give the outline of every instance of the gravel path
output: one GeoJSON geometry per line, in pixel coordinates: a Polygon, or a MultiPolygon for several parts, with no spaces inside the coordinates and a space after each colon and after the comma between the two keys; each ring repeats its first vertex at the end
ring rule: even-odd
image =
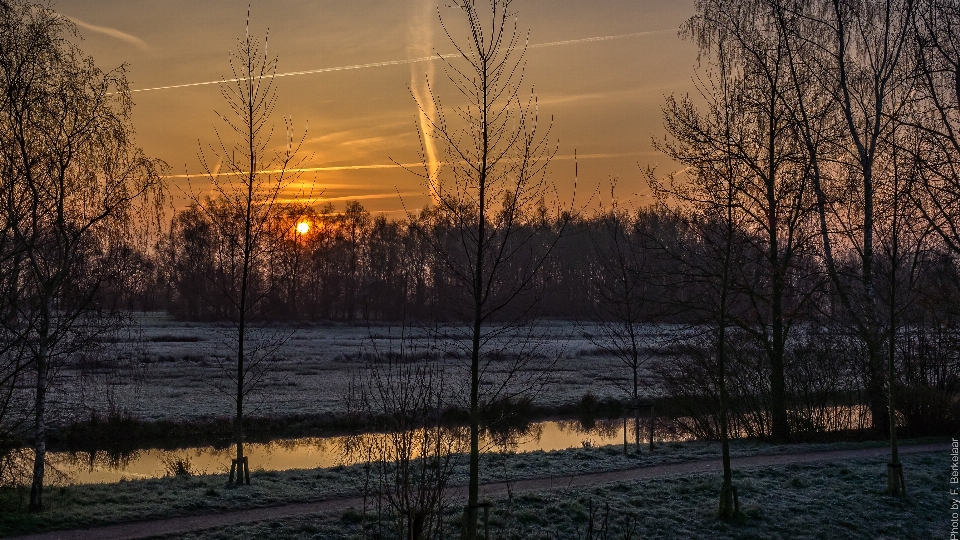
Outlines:
{"type": "MultiPolygon", "coordinates": [[[[126,523],[87,529],[59,531],[15,537],[11,540],[120,540],[144,538],[226,526],[239,523],[281,519],[294,516],[338,512],[361,505],[362,499],[348,498],[224,512],[141,522],[126,523]]],[[[549,477],[481,485],[481,496],[496,497],[507,493],[508,487],[515,492],[549,490],[666,476],[719,472],[722,466],[719,459],[706,460],[569,476],[549,477]]],[[[882,457],[889,454],[888,448],[863,449],[791,454],[762,455],[731,458],[733,468],[742,469],[796,463],[882,457]]],[[[908,445],[900,448],[901,454],[909,454],[948,451],[948,444],[908,445]]],[[[450,489],[452,497],[466,498],[466,486],[459,486],[450,489]]]]}

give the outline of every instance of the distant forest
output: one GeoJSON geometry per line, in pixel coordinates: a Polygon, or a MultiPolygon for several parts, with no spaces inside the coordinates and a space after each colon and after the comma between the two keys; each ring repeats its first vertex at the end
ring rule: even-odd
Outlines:
{"type": "MultiPolygon", "coordinates": [[[[269,248],[255,270],[255,293],[264,304],[260,317],[278,320],[333,321],[405,321],[457,320],[463,292],[456,284],[448,264],[421,235],[445,236],[457,228],[429,206],[410,219],[390,220],[383,216],[372,216],[359,202],[351,201],[341,213],[329,205],[318,210],[297,206],[280,210],[264,241],[269,248]],[[307,234],[296,231],[297,223],[310,223],[307,234]]],[[[642,280],[649,321],[656,321],[675,297],[675,279],[682,279],[675,261],[655,248],[667,236],[682,244],[681,224],[669,215],[646,210],[627,215],[613,214],[562,221],[543,213],[524,217],[540,245],[552,244],[562,229],[562,235],[529,294],[537,296],[537,313],[544,317],[578,320],[594,317],[600,297],[593,284],[600,279],[608,262],[600,260],[615,243],[626,239],[636,249],[648,252],[641,258],[630,254],[631,279],[642,280]],[[646,282],[647,275],[658,279],[646,282]]],[[[228,299],[220,292],[229,287],[222,264],[229,259],[219,252],[225,244],[207,217],[207,211],[195,206],[176,213],[169,229],[152,253],[130,251],[131,261],[117,286],[104,291],[104,300],[126,309],[163,310],[178,318],[190,320],[219,320],[229,313],[228,299]]],[[[511,262],[521,267],[531,261],[520,258],[511,262]]],[[[204,201],[216,212],[217,200],[204,201]]]]}
{"type": "MultiPolygon", "coordinates": [[[[438,235],[443,228],[455,228],[429,206],[409,220],[370,215],[359,202],[350,201],[342,213],[328,205],[317,210],[295,205],[278,210],[264,244],[269,246],[254,270],[254,294],[263,303],[259,317],[279,321],[409,321],[457,320],[463,293],[449,274],[449,267],[420,235],[424,230],[438,235]],[[308,233],[298,233],[297,223],[310,223],[308,233]]],[[[554,240],[561,228],[563,233],[530,294],[537,294],[536,310],[541,317],[585,321],[618,318],[608,305],[618,293],[636,303],[640,320],[647,322],[694,322],[699,318],[695,268],[681,260],[687,255],[695,258],[700,247],[696,229],[677,214],[652,207],[632,211],[616,210],[571,219],[566,223],[543,212],[528,217],[544,245],[554,240]]],[[[229,260],[221,251],[228,243],[218,236],[205,211],[195,206],[177,212],[159,243],[149,252],[130,249],[115,281],[102,290],[103,301],[121,309],[165,311],[178,319],[202,321],[224,320],[229,312],[227,272],[222,266],[229,260]]],[[[912,246],[907,286],[911,299],[901,316],[912,324],[928,322],[953,326],[959,321],[960,275],[955,254],[935,236],[927,234],[924,245],[912,246]]],[[[815,250],[816,231],[799,232],[808,239],[790,266],[784,306],[799,319],[812,323],[844,316],[815,250]]],[[[759,293],[770,284],[763,265],[768,250],[761,236],[744,231],[737,265],[743,288],[759,293]]],[[[854,253],[835,253],[845,276],[854,271],[854,253]]],[[[881,258],[876,280],[880,291],[888,281],[889,262],[881,258]]],[[[744,300],[743,310],[760,308],[744,300]]],[[[217,211],[217,200],[208,200],[211,211],[217,211]]]]}

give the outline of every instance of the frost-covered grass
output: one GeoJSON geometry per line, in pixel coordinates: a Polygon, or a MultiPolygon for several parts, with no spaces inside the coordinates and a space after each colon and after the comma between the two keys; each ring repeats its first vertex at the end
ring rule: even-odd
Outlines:
{"type": "MultiPolygon", "coordinates": [[[[594,509],[594,539],[700,539],[823,539],[908,539],[947,538],[948,532],[946,493],[946,462],[941,455],[910,455],[903,459],[911,495],[906,501],[885,495],[885,459],[869,459],[756,468],[734,472],[744,516],[736,523],[725,523],[715,516],[721,478],[716,474],[702,474],[606,484],[578,490],[567,489],[518,494],[510,501],[504,498],[495,501],[491,520],[492,538],[542,540],[586,538],[591,505],[594,509]],[[607,536],[600,535],[606,517],[607,536]]],[[[362,535],[360,516],[355,510],[338,515],[318,515],[247,524],[177,536],[189,540],[229,540],[245,538],[310,539],[346,539],[377,538],[362,535]]],[[[459,511],[452,507],[445,516],[447,538],[455,538],[459,527],[459,511]]]]}
{"type": "MultiPolygon", "coordinates": [[[[0,536],[54,529],[64,529],[220,511],[354,496],[359,494],[363,475],[361,465],[323,469],[280,471],[254,471],[251,486],[238,488],[226,484],[226,474],[129,481],[110,484],[74,485],[48,488],[45,494],[45,512],[35,515],[15,511],[25,509],[27,492],[0,491],[0,536]]],[[[562,451],[488,454],[482,456],[482,482],[569,475],[717,458],[720,454],[719,444],[711,442],[684,442],[658,446],[654,453],[623,455],[621,446],[588,447],[562,451]]],[[[734,441],[732,455],[806,452],[875,446],[883,443],[849,443],[775,446],[758,442],[734,441]]],[[[461,460],[453,474],[452,485],[465,484],[467,479],[465,460],[461,460]]],[[[908,465],[908,486],[920,485],[908,465]]]]}
{"type": "MultiPolygon", "coordinates": [[[[232,417],[234,413],[230,384],[219,363],[232,355],[234,334],[229,324],[175,321],[160,313],[136,314],[139,325],[110,338],[96,352],[107,360],[123,357],[117,369],[96,369],[81,382],[82,373],[73,366],[64,366],[51,389],[52,420],[55,425],[88,419],[92,410],[104,414],[117,408],[130,412],[136,420],[190,422],[232,417]]],[[[431,354],[442,362],[451,381],[466,381],[460,372],[467,368],[466,358],[454,340],[438,340],[432,330],[385,325],[368,326],[331,323],[316,324],[306,323],[297,327],[278,325],[256,335],[289,337],[271,356],[269,368],[257,391],[247,399],[247,416],[274,417],[322,415],[343,413],[346,389],[371,353],[399,350],[402,334],[413,346],[414,354],[431,354]]],[[[599,398],[624,396],[629,373],[617,360],[596,347],[584,334],[592,331],[590,327],[562,321],[544,321],[534,333],[538,338],[532,370],[549,364],[547,385],[534,397],[536,405],[551,407],[573,404],[588,392],[599,398]]],[[[652,346],[667,328],[650,326],[647,340],[652,346]]],[[[487,369],[487,377],[497,378],[498,371],[513,367],[510,361],[487,369]]],[[[451,395],[464,395],[450,382],[451,395]]],[[[507,332],[501,341],[518,337],[507,332]]]]}

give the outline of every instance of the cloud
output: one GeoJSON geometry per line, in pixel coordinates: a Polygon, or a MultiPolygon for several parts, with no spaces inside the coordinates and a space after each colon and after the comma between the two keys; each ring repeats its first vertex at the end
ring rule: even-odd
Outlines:
{"type": "Polygon", "coordinates": [[[613,101],[634,100],[640,98],[641,92],[645,91],[645,88],[630,88],[626,89],[582,94],[554,95],[538,96],[538,103],[541,105],[561,105],[586,101],[601,101],[608,102],[613,101]]]}
{"type": "Polygon", "coordinates": [[[120,40],[132,45],[146,52],[151,52],[152,48],[144,41],[137,37],[114,28],[94,25],[73,17],[68,17],[71,21],[78,26],[89,31],[100,34],[120,40]]]}
{"type": "Polygon", "coordinates": [[[322,197],[317,199],[317,203],[324,202],[330,202],[352,200],[363,200],[386,199],[397,197],[410,196],[426,196],[426,194],[419,192],[402,192],[392,191],[394,192],[377,193],[371,194],[353,195],[333,197],[322,197]]]}
{"type": "MultiPolygon", "coordinates": [[[[391,163],[389,164],[351,165],[335,166],[294,168],[282,170],[281,169],[261,170],[255,172],[258,174],[300,173],[315,172],[346,171],[355,170],[382,169],[413,168],[421,167],[423,165],[418,163],[402,164],[391,163]]],[[[202,178],[211,176],[205,173],[198,173],[196,174],[174,174],[161,176],[164,178],[175,179],[180,178],[202,178]]],[[[249,174],[245,171],[238,172],[218,172],[215,176],[235,176],[249,174]]]]}
{"type": "MultiPolygon", "coordinates": [[[[430,86],[436,78],[435,62],[410,63],[410,89],[417,103],[423,158],[427,164],[426,173],[431,186],[431,192],[436,193],[439,180],[439,173],[442,165],[438,155],[437,143],[433,128],[439,122],[439,115],[430,86]]],[[[407,48],[408,54],[415,57],[421,57],[429,54],[434,50],[433,21],[436,8],[431,0],[423,0],[415,13],[409,29],[409,42],[407,48]]]]}
{"type": "Polygon", "coordinates": [[[374,117],[354,117],[351,121],[356,124],[370,124],[362,127],[331,132],[309,138],[305,141],[305,145],[339,145],[358,144],[354,141],[365,141],[365,143],[373,143],[375,139],[382,139],[383,143],[388,143],[393,139],[399,139],[409,136],[406,132],[410,125],[409,114],[402,112],[388,115],[378,115],[374,117]],[[400,131],[404,132],[393,135],[375,135],[384,131],[400,131]],[[396,121],[390,121],[394,116],[403,119],[396,121]]]}
{"type": "MultiPolygon", "coordinates": [[[[255,171],[260,174],[298,173],[388,169],[404,168],[409,169],[419,169],[423,167],[423,163],[387,163],[382,164],[345,165],[335,166],[305,167],[282,170],[278,169],[263,170],[255,171]]],[[[623,157],[631,157],[645,155],[659,155],[659,152],[641,152],[606,153],[557,155],[550,159],[554,161],[559,160],[586,159],[603,159],[623,157]]],[[[173,174],[161,176],[167,179],[192,178],[200,179],[211,176],[205,173],[195,174],[173,174]]],[[[213,176],[235,176],[249,174],[245,171],[239,172],[217,172],[213,176]]],[[[356,187],[352,184],[321,184],[321,187],[328,188],[343,186],[356,187]]],[[[441,161],[440,165],[445,164],[441,161]]]]}

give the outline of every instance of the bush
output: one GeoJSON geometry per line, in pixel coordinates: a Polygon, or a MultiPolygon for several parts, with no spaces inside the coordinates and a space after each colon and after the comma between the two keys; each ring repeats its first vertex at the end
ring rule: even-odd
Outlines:
{"type": "Polygon", "coordinates": [[[195,474],[191,461],[188,457],[182,456],[175,456],[162,459],[167,476],[180,477],[190,477],[195,474]]]}

